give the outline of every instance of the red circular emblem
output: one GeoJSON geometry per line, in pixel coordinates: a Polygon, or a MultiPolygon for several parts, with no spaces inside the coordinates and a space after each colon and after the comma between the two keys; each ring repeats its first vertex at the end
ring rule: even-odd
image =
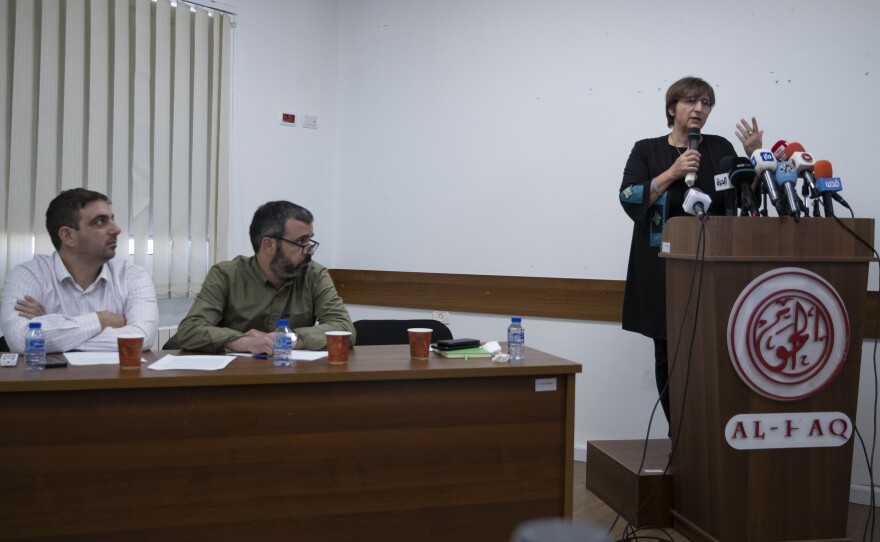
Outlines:
{"type": "Polygon", "coordinates": [[[728,325],[728,349],[733,366],[743,381],[759,394],[776,400],[794,400],[806,397],[823,389],[838,373],[846,356],[849,340],[849,322],[844,304],[832,286],[819,275],[801,268],[779,268],[763,274],[752,281],[740,294],[730,314],[728,325]]]}

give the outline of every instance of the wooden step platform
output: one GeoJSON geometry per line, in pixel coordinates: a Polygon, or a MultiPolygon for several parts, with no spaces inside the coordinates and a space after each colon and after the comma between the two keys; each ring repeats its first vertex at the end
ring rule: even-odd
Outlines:
{"type": "Polygon", "coordinates": [[[645,446],[645,440],[623,440],[587,441],[586,488],[637,528],[648,526],[661,527],[670,527],[674,524],[669,510],[673,507],[672,476],[670,472],[662,473],[667,463],[671,447],[669,439],[649,439],[643,468],[638,472],[645,446]],[[623,501],[629,491],[629,497],[623,501]]]}

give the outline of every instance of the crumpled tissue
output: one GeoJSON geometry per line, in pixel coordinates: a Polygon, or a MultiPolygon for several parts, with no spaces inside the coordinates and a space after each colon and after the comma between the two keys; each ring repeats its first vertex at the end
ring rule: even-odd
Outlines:
{"type": "Polygon", "coordinates": [[[494,362],[504,363],[508,362],[510,358],[508,354],[503,353],[502,349],[500,345],[497,341],[489,341],[481,347],[486,350],[492,354],[491,360],[494,362]]]}

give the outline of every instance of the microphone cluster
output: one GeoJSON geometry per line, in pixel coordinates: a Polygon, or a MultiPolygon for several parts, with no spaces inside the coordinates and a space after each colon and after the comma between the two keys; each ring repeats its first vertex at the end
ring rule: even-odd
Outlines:
{"type": "MultiPolygon", "coordinates": [[[[721,168],[735,190],[737,203],[732,206],[735,214],[738,210],[742,216],[766,216],[768,212],[767,199],[779,216],[791,216],[797,223],[801,216],[834,216],[834,201],[850,210],[849,204],[841,197],[842,184],[840,179],[832,176],[831,163],[826,160],[815,161],[800,143],[780,140],[769,149],[757,149],[749,158],[737,157],[724,157],[721,162],[721,168]],[[800,179],[802,189],[799,197],[796,186],[800,179]]],[[[716,185],[723,184],[716,180],[716,185]]]]}
{"type": "MultiPolygon", "coordinates": [[[[790,216],[798,223],[801,216],[819,216],[834,217],[834,201],[851,210],[850,205],[841,197],[842,184],[840,179],[832,176],[831,162],[824,160],[815,161],[800,143],[779,140],[769,149],[758,149],[748,158],[731,156],[723,157],[720,163],[722,173],[715,178],[716,191],[732,189],[728,194],[728,212],[740,212],[741,216],[768,216],[767,198],[779,217],[790,216]],[[796,187],[798,180],[802,180],[801,196],[798,196],[796,187]]],[[[688,188],[683,206],[685,212],[696,215],[702,219],[706,214],[711,202],[711,197],[693,186],[697,174],[690,172],[685,179],[688,188]]],[[[696,148],[700,138],[699,129],[692,129],[688,134],[689,148],[696,148]]]]}

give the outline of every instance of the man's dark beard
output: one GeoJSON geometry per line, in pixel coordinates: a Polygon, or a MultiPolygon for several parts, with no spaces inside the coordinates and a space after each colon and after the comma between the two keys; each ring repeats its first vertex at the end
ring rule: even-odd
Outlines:
{"type": "Polygon", "coordinates": [[[286,281],[300,277],[304,275],[311,260],[311,256],[306,254],[304,261],[299,264],[294,264],[284,259],[280,251],[275,254],[270,264],[270,268],[277,278],[286,281]]]}

